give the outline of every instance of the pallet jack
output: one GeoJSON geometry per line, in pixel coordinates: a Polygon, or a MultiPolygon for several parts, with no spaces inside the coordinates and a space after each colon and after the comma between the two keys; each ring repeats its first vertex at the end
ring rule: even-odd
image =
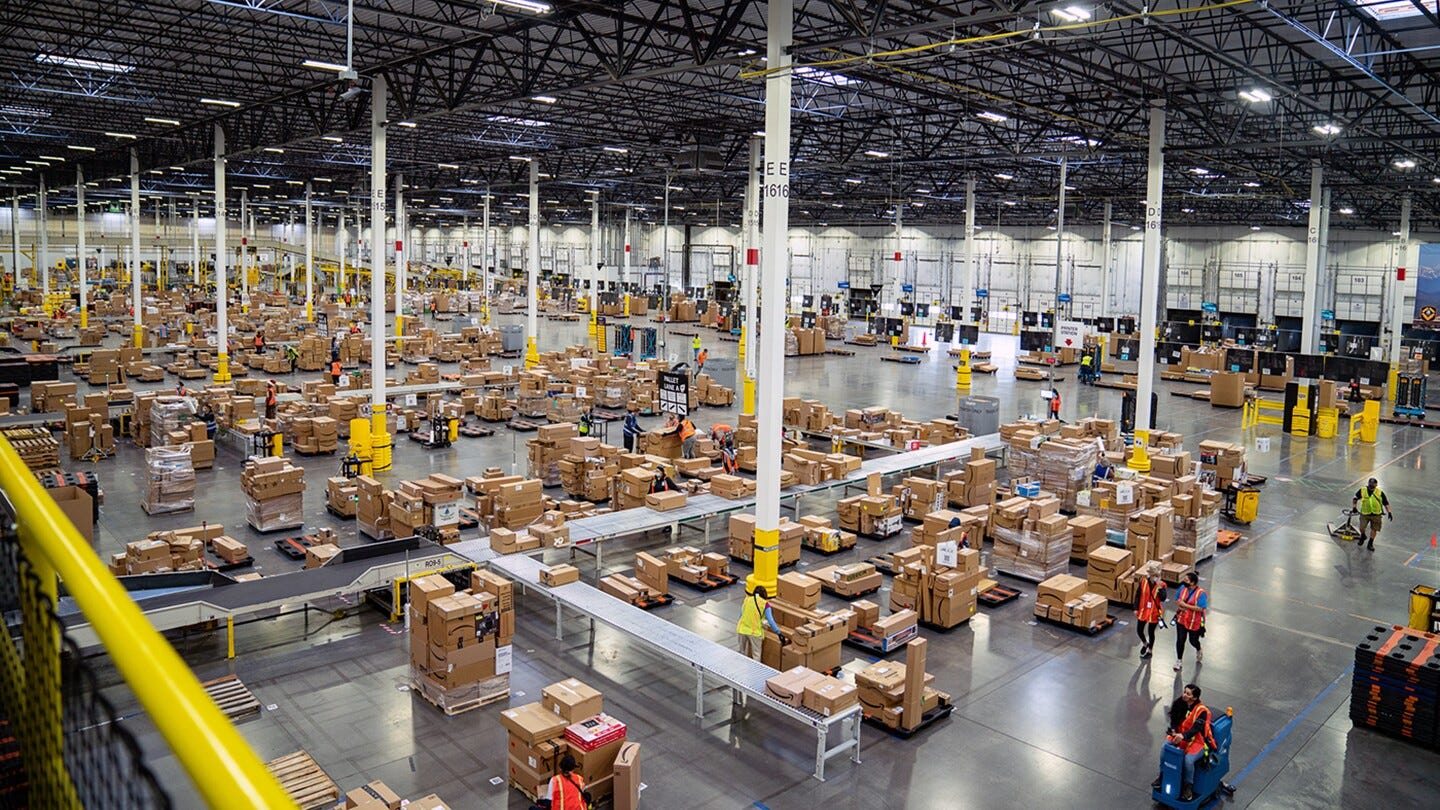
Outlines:
{"type": "Polygon", "coordinates": [[[979,605],[989,608],[994,608],[1002,606],[1016,600],[1024,594],[1019,590],[1000,585],[997,581],[990,579],[983,579],[977,589],[977,601],[979,605]]]}
{"type": "Polygon", "coordinates": [[[1327,530],[1331,537],[1342,542],[1360,542],[1363,537],[1362,531],[1353,524],[1353,518],[1360,513],[1354,508],[1341,511],[1345,521],[1339,525],[1327,522],[1327,530]]]}
{"type": "Polygon", "coordinates": [[[433,418],[429,420],[429,432],[416,432],[411,434],[411,439],[417,441],[426,449],[442,449],[451,446],[458,433],[459,420],[452,418],[441,419],[433,418]]]}

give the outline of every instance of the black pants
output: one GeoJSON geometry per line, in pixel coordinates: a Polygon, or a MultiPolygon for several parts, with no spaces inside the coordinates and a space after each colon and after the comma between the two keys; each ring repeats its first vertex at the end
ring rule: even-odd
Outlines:
{"type": "Polygon", "coordinates": [[[1176,650],[1177,661],[1183,660],[1184,647],[1188,638],[1190,644],[1197,652],[1201,650],[1201,638],[1198,631],[1192,631],[1177,623],[1176,626],[1177,633],[1176,650]]]}
{"type": "Polygon", "coordinates": [[[636,434],[628,433],[624,433],[624,444],[626,451],[631,453],[635,452],[636,434]]]}
{"type": "Polygon", "coordinates": [[[1137,622],[1136,629],[1143,646],[1153,649],[1158,622],[1137,622]]]}

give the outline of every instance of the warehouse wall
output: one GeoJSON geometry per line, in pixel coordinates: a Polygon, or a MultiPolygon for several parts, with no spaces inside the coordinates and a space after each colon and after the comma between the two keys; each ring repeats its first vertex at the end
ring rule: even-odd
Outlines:
{"type": "MultiPolygon", "coordinates": [[[[1262,323],[1300,315],[1304,282],[1305,229],[1206,228],[1183,226],[1165,230],[1163,305],[1172,310],[1199,310],[1202,301],[1216,302],[1222,312],[1253,313],[1262,323]]],[[[855,287],[883,284],[882,301],[897,302],[903,284],[913,285],[918,301],[958,299],[965,262],[962,226],[903,227],[898,243],[901,262],[892,260],[898,245],[893,226],[792,228],[789,240],[792,296],[836,291],[841,281],[855,287]]],[[[1402,261],[1397,238],[1388,232],[1340,229],[1337,216],[1333,220],[1320,281],[1320,308],[1334,309],[1337,319],[1373,322],[1389,316],[1385,306],[1394,266],[1414,266],[1416,249],[1402,261]]],[[[991,308],[1045,309],[1052,304],[1055,292],[1056,234],[1046,228],[977,228],[973,288],[988,290],[991,308]]],[[[1141,233],[1123,225],[1114,230],[1107,300],[1101,302],[1102,235],[1098,226],[1066,228],[1059,289],[1072,295],[1072,312],[1081,316],[1133,313],[1139,306],[1141,233]]],[[[631,280],[654,285],[666,276],[646,269],[650,262],[667,269],[671,285],[681,285],[685,228],[673,225],[668,229],[638,222],[632,225],[631,280]]],[[[691,285],[726,279],[742,267],[744,252],[739,227],[694,226],[691,230],[691,285]]],[[[462,241],[470,240],[472,264],[481,265],[482,228],[474,219],[468,227],[412,229],[408,239],[415,259],[458,266],[462,241]]],[[[575,274],[591,266],[589,224],[542,227],[541,269],[575,274]]],[[[188,262],[190,241],[187,217],[172,226],[147,217],[142,224],[142,259],[150,260],[168,244],[176,261],[188,262]]],[[[128,223],[124,214],[90,212],[86,235],[92,249],[104,249],[107,261],[128,248],[128,223]]],[[[336,230],[333,212],[318,231],[317,253],[333,258],[344,241],[350,257],[369,261],[369,228],[336,230]]],[[[492,228],[493,262],[500,267],[523,267],[526,260],[526,227],[492,228]]],[[[623,262],[623,227],[613,220],[602,223],[600,244],[606,279],[619,279],[623,262]]],[[[52,215],[47,225],[54,259],[74,251],[74,215],[52,215]]],[[[259,240],[303,247],[303,228],[281,224],[262,228],[259,240]]],[[[9,265],[9,208],[0,206],[0,265],[9,265]]],[[[21,209],[22,251],[31,252],[34,242],[33,211],[21,209]]],[[[203,253],[213,251],[214,219],[199,220],[203,253]]],[[[1413,242],[1440,242],[1440,233],[1415,233],[1413,242]]],[[[231,245],[239,246],[239,228],[231,221],[231,245]]],[[[392,245],[396,231],[387,228],[385,242],[392,245]]]]}

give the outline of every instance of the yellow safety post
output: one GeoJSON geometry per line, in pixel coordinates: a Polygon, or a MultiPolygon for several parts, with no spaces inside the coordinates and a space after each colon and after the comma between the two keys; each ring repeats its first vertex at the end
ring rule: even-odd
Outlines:
{"type": "Polygon", "coordinates": [[[748,335],[748,327],[742,323],[739,339],[737,354],[737,361],[740,367],[744,367],[747,349],[748,335]]]}
{"type": "Polygon", "coordinates": [[[306,318],[307,322],[314,322],[313,302],[307,298],[306,305],[306,318]]]}
{"type": "Polygon", "coordinates": [[[234,616],[227,616],[227,659],[235,659],[234,616]]]}
{"type": "MultiPolygon", "coordinates": [[[[294,810],[296,805],[197,681],[191,669],[157,631],[56,504],[45,492],[8,442],[0,441],[0,485],[10,498],[17,517],[21,547],[45,593],[55,598],[57,575],[141,705],[196,786],[206,807],[294,810]]],[[[48,682],[59,685],[58,639],[22,625],[27,656],[25,667],[27,684],[33,674],[37,686],[48,671],[54,675],[48,682]]],[[[32,806],[80,807],[72,788],[69,796],[40,793],[39,780],[66,772],[57,737],[53,751],[55,767],[26,768],[30,778],[32,806]]],[[[37,690],[25,695],[30,710],[49,711],[52,699],[56,733],[60,727],[59,695],[37,690]]],[[[17,735],[21,746],[39,742],[33,733],[17,735]]]]}
{"type": "Polygon", "coordinates": [[[193,335],[194,331],[194,322],[187,320],[185,324],[185,330],[187,337],[193,335]]]}
{"type": "Polygon", "coordinates": [[[1127,463],[1129,469],[1142,473],[1149,473],[1151,469],[1151,463],[1147,453],[1148,435],[1149,431],[1137,429],[1134,433],[1134,439],[1131,456],[1127,463]]]}
{"type": "Polygon", "coordinates": [[[631,303],[630,296],[627,292],[624,297],[624,317],[629,317],[631,313],[631,303]]]}
{"type": "Polygon", "coordinates": [[[367,418],[357,418],[350,420],[350,437],[349,450],[360,462],[360,471],[362,475],[371,475],[372,450],[370,430],[371,424],[367,418]]]}
{"type": "Polygon", "coordinates": [[[372,452],[372,468],[375,473],[390,470],[392,459],[391,437],[386,426],[386,405],[371,406],[374,410],[371,419],[371,428],[370,437],[372,452]]]}
{"type": "Polygon", "coordinates": [[[757,529],[754,534],[753,547],[753,571],[746,581],[746,593],[753,593],[757,586],[763,586],[768,594],[773,597],[777,592],[779,544],[780,540],[779,529],[757,529]]]}
{"type": "Polygon", "coordinates": [[[397,577],[392,581],[392,610],[388,620],[393,623],[399,621],[402,617],[401,612],[402,596],[401,591],[402,583],[407,583],[409,578],[397,577]]]}
{"type": "Polygon", "coordinates": [[[272,457],[280,458],[284,456],[283,447],[284,433],[277,431],[271,436],[270,443],[270,451],[272,457]]]}
{"type": "Polygon", "coordinates": [[[133,345],[137,348],[144,348],[144,326],[138,323],[133,326],[133,345]]]}
{"type": "Polygon", "coordinates": [[[1361,441],[1374,444],[1377,440],[1380,411],[1379,402],[1375,400],[1367,400],[1362,411],[1361,441]]]}
{"type": "Polygon", "coordinates": [[[747,371],[744,375],[742,383],[742,413],[746,415],[755,415],[755,398],[756,392],[755,379],[747,371]]]}
{"type": "Polygon", "coordinates": [[[956,384],[959,391],[969,391],[971,387],[971,368],[969,363],[970,357],[970,353],[969,349],[962,349],[957,370],[956,384]]]}
{"type": "Polygon", "coordinates": [[[1318,438],[1335,438],[1338,427],[1338,408],[1319,408],[1316,412],[1316,434],[1318,438]]]}
{"type": "Polygon", "coordinates": [[[1389,367],[1387,378],[1387,395],[1388,399],[1392,404],[1396,401],[1398,393],[1398,383],[1399,365],[1391,363],[1389,367]]]}
{"type": "Polygon", "coordinates": [[[230,382],[232,378],[229,369],[228,352],[222,351],[217,355],[217,368],[213,378],[214,382],[219,383],[226,383],[230,382]]]}
{"type": "Polygon", "coordinates": [[[537,342],[535,336],[532,335],[527,337],[527,347],[524,362],[526,370],[535,368],[539,363],[539,359],[537,342]]]}
{"type": "Polygon", "coordinates": [[[452,417],[448,421],[447,436],[449,441],[453,442],[458,440],[459,420],[452,417]]]}

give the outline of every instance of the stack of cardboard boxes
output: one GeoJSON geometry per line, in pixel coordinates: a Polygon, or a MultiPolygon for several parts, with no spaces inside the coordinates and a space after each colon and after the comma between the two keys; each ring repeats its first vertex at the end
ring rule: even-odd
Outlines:
{"type": "Polygon", "coordinates": [[[752,479],[748,479],[733,475],[721,474],[710,477],[710,493],[729,500],[738,500],[756,495],[756,482],[752,479]]]}
{"type": "Polygon", "coordinates": [[[342,518],[353,518],[357,516],[359,495],[359,486],[356,479],[341,477],[332,477],[327,479],[327,508],[336,515],[342,518]]]}
{"type": "Polygon", "coordinates": [[[390,530],[398,537],[412,537],[418,528],[425,526],[433,527],[441,544],[459,542],[460,501],[463,495],[463,481],[442,474],[434,473],[424,479],[402,481],[389,502],[390,530]]]}
{"type": "Polygon", "coordinates": [[[833,716],[860,704],[858,688],[854,685],[803,666],[796,666],[766,680],[766,694],[789,706],[806,708],[825,716],[833,716]]]}
{"type": "Polygon", "coordinates": [[[701,404],[708,406],[723,407],[732,405],[734,401],[734,389],[718,384],[708,374],[699,374],[694,379],[694,391],[701,404]]]}
{"type": "Polygon", "coordinates": [[[836,504],[839,523],[842,529],[877,538],[889,537],[899,532],[903,526],[903,513],[894,493],[882,493],[881,474],[874,473],[867,477],[867,495],[841,499],[836,504]]]}
{"type": "Polygon", "coordinates": [[[669,564],[655,555],[639,551],[635,556],[634,576],[619,574],[610,575],[600,579],[599,586],[602,591],[630,604],[635,604],[656,599],[668,594],[669,564]]]}
{"type": "Polygon", "coordinates": [[[946,505],[946,484],[939,481],[911,476],[904,478],[901,484],[894,485],[891,490],[905,518],[916,521],[923,520],[926,515],[941,509],[946,505]]]}
{"type": "Polygon", "coordinates": [[[830,554],[853,547],[856,542],[856,534],[835,528],[830,519],[814,515],[807,515],[800,518],[799,522],[803,529],[802,545],[825,554],[830,554]]]}
{"type": "Polygon", "coordinates": [[[985,457],[983,449],[974,447],[970,458],[963,468],[944,476],[947,500],[950,505],[964,508],[994,504],[996,495],[996,464],[994,460],[985,457]]]}
{"type": "Polygon", "coordinates": [[[929,686],[934,677],[925,671],[926,657],[926,640],[917,638],[906,645],[906,660],[904,664],[886,661],[873,663],[857,674],[855,679],[860,703],[868,716],[877,718],[888,728],[911,730],[918,728],[927,713],[950,704],[950,696],[929,686]]]}
{"type": "MultiPolygon", "coordinates": [[[[733,559],[746,562],[752,562],[756,521],[754,514],[731,515],[728,525],[728,554],[733,559]]],[[[778,527],[779,535],[778,565],[782,567],[799,561],[805,527],[801,524],[792,522],[782,516],[778,527]]]]}
{"type": "Polygon", "coordinates": [[[1073,534],[1067,518],[1059,513],[1060,500],[1045,492],[1036,497],[1013,497],[998,503],[990,510],[989,534],[993,541],[992,563],[997,571],[1039,582],[1067,570],[1073,541],[1073,534]]]}
{"type": "Polygon", "coordinates": [[[93,450],[107,457],[114,453],[114,430],[109,421],[109,409],[105,394],[90,394],[85,397],[85,408],[65,408],[65,433],[70,459],[81,459],[93,450]]]}
{"type": "Polygon", "coordinates": [[[954,539],[935,545],[918,545],[895,554],[896,573],[892,582],[890,605],[891,611],[914,610],[921,622],[945,629],[951,628],[967,621],[975,614],[978,601],[978,587],[988,570],[980,566],[980,552],[971,548],[957,548],[954,539]]]}
{"type": "Polygon", "coordinates": [[[485,571],[472,571],[469,589],[459,592],[447,578],[436,574],[411,580],[409,587],[410,668],[412,685],[423,697],[450,715],[508,696],[514,626],[513,587],[509,581],[485,571]]]}
{"type": "Polygon", "coordinates": [[[1071,531],[1072,540],[1070,556],[1072,561],[1087,561],[1091,552],[1105,546],[1107,537],[1106,523],[1103,519],[1093,516],[1079,515],[1068,520],[1071,531]]]}
{"type": "Polygon", "coordinates": [[[1109,602],[1106,596],[1089,590],[1087,580],[1067,574],[1060,574],[1047,579],[1038,586],[1034,613],[1037,617],[1057,623],[1070,625],[1088,630],[1096,630],[1107,617],[1109,602]]]}
{"type": "Polygon", "coordinates": [[[808,575],[792,572],[780,576],[777,581],[778,596],[769,602],[770,611],[787,643],[782,645],[780,637],[766,624],[762,646],[762,663],[780,670],[801,666],[822,672],[832,671],[840,666],[840,645],[856,625],[856,615],[850,608],[829,613],[818,609],[822,582],[808,575]]]}
{"type": "Polygon", "coordinates": [[[388,539],[395,536],[390,520],[390,505],[394,496],[393,491],[384,489],[379,481],[367,476],[359,476],[353,480],[356,488],[356,509],[357,525],[359,532],[376,540],[388,539]]]}
{"type": "Polygon", "coordinates": [[[528,534],[539,541],[541,547],[550,548],[563,548],[571,545],[570,528],[566,523],[567,519],[564,512],[557,510],[547,510],[538,521],[530,525],[527,529],[528,534]]]}
{"type": "Polygon", "coordinates": [[[152,515],[188,511],[194,508],[195,477],[191,454],[191,449],[188,445],[151,447],[146,449],[147,477],[142,506],[146,513],[152,515]]]}
{"type": "Polygon", "coordinates": [[[611,479],[618,475],[620,469],[616,459],[620,452],[619,448],[603,444],[596,438],[575,437],[569,440],[569,451],[560,458],[557,464],[561,486],[567,494],[590,501],[599,502],[609,498],[611,479]]]}
{"type": "Polygon", "coordinates": [[[638,802],[639,745],[626,740],[627,729],[624,723],[605,713],[602,693],[578,680],[571,678],[542,687],[541,700],[501,712],[501,723],[509,734],[507,771],[510,785],[532,799],[548,798],[548,784],[559,772],[559,762],[567,753],[577,761],[577,773],[595,802],[613,796],[614,810],[634,810],[638,802]]]}
{"type": "Polygon", "coordinates": [[[1199,443],[1199,457],[1202,479],[1208,482],[1213,478],[1213,486],[1216,490],[1223,491],[1241,475],[1245,466],[1245,449],[1243,445],[1211,440],[1206,440],[1199,443]]]}
{"type": "Polygon", "coordinates": [[[116,350],[97,350],[91,353],[88,369],[88,380],[91,385],[108,385],[118,383],[123,380],[120,367],[120,352],[116,350]]]}
{"type": "Polygon", "coordinates": [[[1132,550],[1106,545],[1089,553],[1086,574],[1086,590],[1118,604],[1130,605],[1134,603],[1137,584],[1137,571],[1132,550]]]}
{"type": "Polygon", "coordinates": [[[477,505],[488,500],[489,512],[477,508],[482,519],[486,520],[490,528],[505,528],[513,530],[523,528],[538,519],[543,511],[543,483],[536,479],[523,479],[516,476],[510,476],[499,480],[504,482],[486,486],[487,494],[477,499],[477,505]]]}
{"type": "Polygon", "coordinates": [[[291,443],[296,452],[307,454],[332,453],[337,449],[339,424],[336,420],[327,416],[318,417],[301,417],[291,420],[291,443]]]}
{"type": "Polygon", "coordinates": [[[247,522],[257,531],[264,532],[301,527],[304,523],[303,493],[305,489],[304,469],[291,465],[289,458],[276,458],[252,458],[246,461],[241,477],[242,492],[245,496],[247,522]]]}
{"type": "Polygon", "coordinates": [[[808,575],[820,581],[823,589],[843,598],[854,598],[878,590],[883,583],[882,577],[872,564],[863,562],[836,566],[832,565],[814,568],[808,570],[808,575]]]}

